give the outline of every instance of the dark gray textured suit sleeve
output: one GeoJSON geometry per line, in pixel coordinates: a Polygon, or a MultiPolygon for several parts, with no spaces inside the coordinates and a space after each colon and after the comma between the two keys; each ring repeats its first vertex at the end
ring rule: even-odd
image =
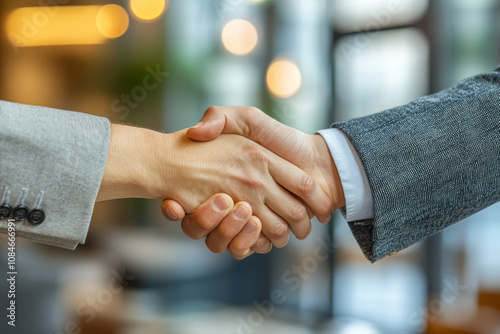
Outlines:
{"type": "Polygon", "coordinates": [[[374,201],[374,220],[349,222],[350,228],[367,258],[373,262],[435,233],[495,203],[500,201],[500,74],[497,70],[467,79],[442,92],[416,100],[409,104],[369,116],[332,125],[344,132],[357,152],[364,167],[371,187],[374,201]]]}
{"type": "MultiPolygon", "coordinates": [[[[0,101],[0,120],[2,121],[0,133],[1,156],[0,165],[0,197],[7,186],[11,192],[9,202],[14,207],[23,188],[27,188],[25,204],[32,209],[38,195],[43,194],[41,206],[46,215],[45,221],[37,226],[32,226],[26,221],[16,223],[16,235],[47,244],[73,249],[80,243],[85,241],[94,205],[103,174],[109,145],[110,125],[107,119],[80,113],[23,105],[0,101]]],[[[0,220],[0,232],[6,233],[7,220],[0,220]]]]}

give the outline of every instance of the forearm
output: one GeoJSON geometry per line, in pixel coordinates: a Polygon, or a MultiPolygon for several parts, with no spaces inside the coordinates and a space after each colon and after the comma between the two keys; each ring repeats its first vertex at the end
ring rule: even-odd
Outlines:
{"type": "Polygon", "coordinates": [[[161,175],[158,166],[161,160],[166,158],[160,155],[160,148],[165,146],[166,141],[168,140],[167,135],[147,129],[115,124],[111,124],[110,144],[105,169],[103,177],[97,198],[97,201],[101,201],[124,198],[161,198],[161,194],[166,192],[162,187],[165,182],[166,175],[161,175]]]}

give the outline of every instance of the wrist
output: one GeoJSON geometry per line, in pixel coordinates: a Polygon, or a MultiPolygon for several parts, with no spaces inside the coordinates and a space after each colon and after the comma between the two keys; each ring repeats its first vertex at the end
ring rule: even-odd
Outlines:
{"type": "Polygon", "coordinates": [[[346,205],[346,202],[344,192],[339,174],[334,160],[331,154],[327,144],[321,135],[316,134],[311,136],[314,144],[316,156],[316,162],[322,176],[323,176],[323,180],[320,184],[331,198],[333,202],[332,212],[346,205]]]}
{"type": "Polygon", "coordinates": [[[108,154],[105,170],[98,195],[97,201],[100,201],[123,198],[157,198],[158,188],[162,177],[157,171],[159,152],[163,139],[163,134],[150,130],[128,126],[112,124],[108,154]]]}

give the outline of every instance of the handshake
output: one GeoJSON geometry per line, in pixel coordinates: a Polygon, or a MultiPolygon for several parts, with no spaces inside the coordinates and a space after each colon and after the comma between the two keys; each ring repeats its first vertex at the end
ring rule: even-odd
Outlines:
{"type": "Polygon", "coordinates": [[[305,239],[311,231],[311,218],[316,215],[320,222],[327,223],[333,211],[345,205],[344,193],[336,167],[326,143],[320,135],[309,135],[279,123],[256,108],[248,107],[210,107],[200,122],[189,129],[170,134],[164,134],[148,130],[112,124],[110,146],[105,170],[97,200],[134,197],[164,199],[161,209],[166,218],[173,221],[182,219],[182,230],[193,239],[206,238],[206,245],[212,252],[219,253],[227,250],[235,259],[242,259],[254,253],[268,253],[273,246],[283,247],[288,243],[290,230],[299,239],[305,239]]]}

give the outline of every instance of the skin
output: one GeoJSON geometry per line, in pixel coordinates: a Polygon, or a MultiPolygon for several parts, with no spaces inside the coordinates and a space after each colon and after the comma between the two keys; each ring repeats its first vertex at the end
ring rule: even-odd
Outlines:
{"type": "MultiPolygon", "coordinates": [[[[182,226],[185,233],[193,239],[206,238],[207,245],[214,253],[228,250],[237,258],[250,254],[249,247],[243,248],[246,243],[259,244],[260,232],[277,247],[283,247],[289,240],[289,228],[298,238],[303,239],[311,232],[311,226],[306,205],[297,197],[304,194],[303,184],[311,186],[306,195],[328,202],[328,197],[306,172],[253,141],[238,135],[222,135],[210,141],[196,142],[188,138],[186,130],[170,134],[163,134],[149,130],[120,125],[112,125],[108,157],[97,201],[121,198],[171,198],[183,208],[182,213],[191,212],[188,219],[183,219],[182,226]],[[212,225],[212,220],[217,220],[217,226],[212,225]],[[223,193],[228,195],[211,196],[223,193]]],[[[261,245],[260,251],[266,250],[270,245],[261,245]]],[[[176,212],[180,208],[169,208],[169,213],[176,212]]]]}
{"type": "MultiPolygon", "coordinates": [[[[295,165],[312,177],[314,184],[308,184],[302,183],[301,191],[295,192],[311,209],[322,223],[327,223],[332,212],[341,207],[345,206],[345,199],[337,169],[329,151],[327,144],[320,135],[309,135],[284,125],[274,120],[256,108],[248,107],[211,107],[206,112],[200,123],[189,129],[186,133],[191,139],[204,142],[213,140],[222,134],[235,134],[248,138],[265,147],[279,156],[295,165]],[[326,195],[327,199],[317,196],[316,188],[321,188],[326,195]]],[[[222,214],[213,216],[211,205],[205,204],[195,209],[196,216],[186,215],[182,205],[171,199],[162,202],[162,211],[169,220],[188,220],[191,225],[203,224],[207,233],[207,245],[209,249],[222,250],[212,243],[210,236],[225,219],[222,214]]],[[[228,248],[231,254],[238,259],[245,258],[254,252],[265,253],[271,249],[270,242],[265,235],[261,235],[255,244],[250,244],[250,239],[237,239],[239,249],[245,249],[244,253],[234,249],[228,248]]],[[[215,239],[222,245],[231,244],[230,235],[225,240],[215,239]]],[[[220,194],[208,200],[208,203],[218,196],[225,196],[220,194]]],[[[267,222],[263,222],[264,229],[267,222]]]]}
{"type": "MultiPolygon", "coordinates": [[[[254,253],[249,247],[256,244],[261,233],[262,227],[261,221],[255,216],[249,215],[243,219],[235,215],[236,209],[230,196],[223,194],[216,194],[190,213],[183,221],[183,228],[185,233],[190,234],[184,227],[186,222],[188,226],[197,224],[190,221],[196,222],[205,221],[200,225],[209,227],[204,234],[209,234],[206,240],[206,245],[212,252],[217,253],[223,252],[227,249],[232,256],[237,259],[242,259],[254,253]],[[214,202],[219,199],[224,199],[229,205],[226,209],[220,210],[214,202]],[[218,221],[216,228],[211,228],[211,222],[218,221]]],[[[162,213],[171,221],[175,214],[184,215],[184,210],[174,213],[169,213],[167,216],[168,209],[166,200],[162,204],[162,213]]],[[[272,246],[270,242],[262,248],[261,252],[268,252],[272,246]]],[[[249,205],[241,201],[241,205],[249,205]]]]}

